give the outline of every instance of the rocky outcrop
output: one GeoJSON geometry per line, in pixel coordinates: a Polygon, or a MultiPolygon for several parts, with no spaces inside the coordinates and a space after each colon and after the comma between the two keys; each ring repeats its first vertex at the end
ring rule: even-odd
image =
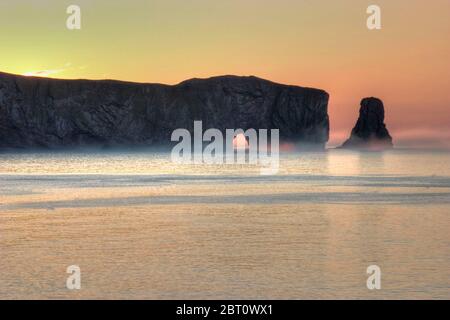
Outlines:
{"type": "Polygon", "coordinates": [[[0,148],[47,148],[101,146],[157,146],[170,144],[171,132],[178,128],[185,128],[193,132],[193,120],[203,120],[203,129],[214,128],[222,130],[229,128],[280,129],[280,140],[324,147],[329,135],[329,123],[327,109],[329,95],[325,91],[278,84],[254,77],[223,76],[206,79],[192,79],[173,86],[158,84],[144,84],[105,80],[98,81],[88,80],[64,80],[18,76],[0,73],[0,148]]]}
{"type": "Polygon", "coordinates": [[[357,149],[379,150],[393,148],[392,138],[388,131],[384,122],[385,112],[383,102],[377,98],[371,97],[369,98],[364,98],[361,102],[360,114],[356,124],[352,131],[350,138],[343,144],[342,148],[357,149]]]}

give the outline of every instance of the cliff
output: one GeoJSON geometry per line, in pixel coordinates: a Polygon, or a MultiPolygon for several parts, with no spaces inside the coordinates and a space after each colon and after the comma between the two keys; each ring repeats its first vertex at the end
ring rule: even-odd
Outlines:
{"type": "Polygon", "coordinates": [[[192,79],[173,86],[158,84],[145,84],[105,80],[64,80],[21,76],[0,73],[0,148],[52,148],[98,146],[104,147],[121,146],[154,146],[169,145],[172,131],[178,128],[185,128],[193,132],[193,120],[203,120],[203,129],[214,128],[222,130],[229,128],[280,129],[280,140],[324,147],[329,135],[329,123],[327,111],[329,94],[322,90],[283,85],[254,77],[223,76],[206,79],[192,79]]]}
{"type": "Polygon", "coordinates": [[[371,97],[362,99],[359,115],[357,122],[351,133],[350,138],[343,144],[342,148],[355,149],[361,149],[378,150],[389,149],[393,147],[392,138],[384,123],[385,113],[383,102],[377,98],[371,97]]]}

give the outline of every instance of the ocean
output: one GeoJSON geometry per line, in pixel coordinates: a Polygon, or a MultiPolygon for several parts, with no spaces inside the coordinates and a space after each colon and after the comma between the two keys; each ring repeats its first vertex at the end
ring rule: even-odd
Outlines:
{"type": "Polygon", "coordinates": [[[0,299],[330,299],[450,299],[450,153],[437,151],[395,150],[377,153],[336,150],[323,152],[285,153],[280,156],[279,172],[275,175],[261,175],[257,165],[184,165],[171,162],[169,153],[142,151],[57,152],[9,152],[0,154],[0,299]],[[67,267],[77,265],[81,271],[81,290],[70,290],[66,287],[67,267]],[[369,291],[367,267],[377,265],[381,271],[381,289],[369,291]]]}

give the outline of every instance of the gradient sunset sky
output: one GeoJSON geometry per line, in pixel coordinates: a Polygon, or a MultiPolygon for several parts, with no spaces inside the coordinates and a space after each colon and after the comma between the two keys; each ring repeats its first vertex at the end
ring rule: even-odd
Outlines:
{"type": "Polygon", "coordinates": [[[357,118],[361,97],[376,96],[385,101],[387,124],[398,146],[450,146],[450,0],[370,0],[147,0],[0,0],[0,71],[18,74],[38,74],[58,78],[118,79],[130,81],[174,84],[189,78],[228,74],[253,75],[281,83],[320,88],[330,92],[331,145],[339,144],[347,137],[357,118]],[[71,30],[66,29],[66,8],[72,4],[80,5],[82,12],[82,30],[71,30]],[[382,30],[369,31],[366,26],[367,7],[372,4],[380,5],[382,12],[382,30]]]}

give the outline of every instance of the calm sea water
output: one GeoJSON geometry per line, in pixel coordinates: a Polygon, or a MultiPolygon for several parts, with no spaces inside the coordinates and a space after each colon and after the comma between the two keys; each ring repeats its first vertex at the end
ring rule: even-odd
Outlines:
{"type": "Polygon", "coordinates": [[[450,298],[450,154],[441,152],[395,151],[380,153],[363,153],[333,150],[322,153],[282,154],[279,175],[260,176],[258,166],[178,165],[171,163],[168,154],[147,152],[47,153],[0,153],[0,299],[70,298],[181,299],[241,299],[400,298],[450,298]],[[66,287],[66,267],[77,264],[81,269],[82,290],[69,291],[66,287]],[[366,268],[377,264],[381,269],[382,290],[368,291],[366,268]]]}

